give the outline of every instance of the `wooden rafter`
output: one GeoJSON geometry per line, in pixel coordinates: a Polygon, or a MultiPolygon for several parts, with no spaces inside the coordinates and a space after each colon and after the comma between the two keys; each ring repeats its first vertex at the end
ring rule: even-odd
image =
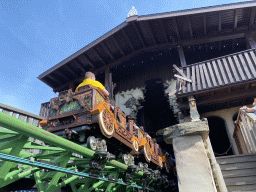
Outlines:
{"type": "Polygon", "coordinates": [[[159,23],[161,27],[161,30],[165,38],[166,43],[168,43],[168,39],[165,31],[163,23],[161,19],[159,19],[159,23]]]}
{"type": "Polygon", "coordinates": [[[237,27],[238,19],[238,9],[236,9],[234,15],[234,31],[237,27]]]}
{"type": "Polygon", "coordinates": [[[191,21],[191,16],[188,16],[186,20],[186,22],[187,22],[190,34],[190,37],[193,38],[193,33],[191,21]]]}
{"type": "Polygon", "coordinates": [[[113,60],[115,60],[115,58],[108,48],[104,45],[104,42],[101,42],[101,45],[102,47],[107,53],[111,58],[113,60]]]}
{"type": "MultiPolygon", "coordinates": [[[[244,37],[244,33],[243,32],[237,33],[232,34],[229,36],[228,36],[225,34],[218,35],[216,36],[201,38],[194,39],[181,42],[170,43],[157,45],[158,50],[159,49],[168,47],[168,48],[172,47],[175,48],[180,45],[186,46],[187,45],[191,45],[200,43],[211,42],[217,41],[230,39],[244,37]]],[[[120,59],[98,69],[94,70],[94,72],[99,73],[97,72],[104,71],[106,67],[110,67],[111,68],[130,58],[131,57],[144,51],[151,50],[156,48],[154,44],[153,46],[149,46],[146,48],[142,48],[120,59]]]]}
{"type": "Polygon", "coordinates": [[[204,29],[204,33],[206,36],[207,30],[207,22],[206,13],[203,13],[203,17],[204,29]]]}
{"type": "Polygon", "coordinates": [[[92,62],[87,56],[88,55],[83,54],[85,55],[83,55],[87,63],[93,68],[95,68],[94,64],[92,62]]]}
{"type": "Polygon", "coordinates": [[[58,73],[56,74],[62,77],[67,81],[71,81],[69,80],[71,79],[65,76],[59,71],[55,71],[55,73],[58,73]]]}
{"type": "MultiPolygon", "coordinates": [[[[218,41],[222,40],[233,39],[237,38],[244,37],[244,32],[233,32],[235,33],[231,34],[228,36],[225,34],[217,35],[209,37],[199,38],[198,38],[191,40],[184,41],[182,42],[168,43],[157,45],[158,50],[159,49],[163,49],[167,47],[169,48],[172,47],[174,48],[178,46],[178,45],[182,45],[184,46],[189,45],[192,47],[191,45],[201,43],[218,41]]],[[[135,51],[126,56],[119,59],[98,69],[93,70],[94,73],[96,74],[103,71],[108,67],[111,68],[116,66],[124,61],[128,60],[129,58],[133,57],[133,56],[145,51],[154,49],[156,48],[155,45],[154,46],[150,46],[146,48],[145,47],[135,51]]],[[[57,92],[67,85],[64,85],[54,88],[54,92],[57,92]]],[[[72,81],[74,81],[79,82],[77,81],[82,81],[84,76],[81,76],[72,81]]],[[[62,76],[67,80],[67,77],[64,76],[60,74],[62,76]]]]}
{"type": "Polygon", "coordinates": [[[256,7],[252,7],[251,10],[250,20],[249,24],[249,28],[251,28],[252,25],[253,27],[255,16],[256,10],[255,12],[256,8],[256,7]]]}
{"type": "Polygon", "coordinates": [[[180,37],[180,36],[177,23],[175,16],[173,19],[174,28],[179,42],[181,40],[180,37]]]}
{"type": "Polygon", "coordinates": [[[121,29],[122,32],[124,36],[128,42],[132,50],[134,51],[134,48],[128,36],[124,30],[125,29],[121,29]]]}
{"type": "Polygon", "coordinates": [[[149,23],[147,22],[149,21],[145,21],[146,24],[151,36],[155,46],[156,44],[157,46],[155,38],[149,23]]]}
{"type": "Polygon", "coordinates": [[[94,48],[92,48],[93,51],[98,58],[103,64],[103,65],[107,65],[106,64],[102,58],[94,48]]]}
{"type": "Polygon", "coordinates": [[[77,76],[77,74],[67,65],[69,64],[65,65],[65,66],[68,70],[70,72],[75,76],[77,76]]]}
{"type": "Polygon", "coordinates": [[[52,75],[46,76],[51,79],[55,82],[57,82],[57,84],[60,84],[59,80],[57,79],[51,74],[52,75]]]}
{"type": "Polygon", "coordinates": [[[143,39],[135,23],[136,22],[132,22],[133,25],[136,31],[141,42],[143,46],[143,48],[145,48],[145,44],[143,39]]]}
{"type": "Polygon", "coordinates": [[[218,13],[218,30],[221,31],[221,16],[222,12],[220,10],[218,13]]]}
{"type": "Polygon", "coordinates": [[[124,57],[125,55],[123,51],[116,40],[115,39],[113,35],[112,37],[111,37],[115,45],[121,53],[124,57]]]}
{"type": "Polygon", "coordinates": [[[72,60],[74,61],[77,67],[81,70],[82,70],[83,74],[85,71],[85,70],[83,66],[79,60],[77,59],[72,60]]]}

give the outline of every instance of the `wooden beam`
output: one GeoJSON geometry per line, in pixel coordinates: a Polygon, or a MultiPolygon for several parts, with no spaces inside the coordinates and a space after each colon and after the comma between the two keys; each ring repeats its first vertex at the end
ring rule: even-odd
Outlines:
{"type": "Polygon", "coordinates": [[[124,52],[123,51],[116,40],[115,39],[113,35],[112,38],[111,38],[116,46],[123,56],[125,56],[124,52]]]}
{"type": "Polygon", "coordinates": [[[187,22],[190,33],[190,37],[193,38],[193,32],[191,22],[191,16],[188,16],[186,20],[186,22],[187,22]]]}
{"type": "Polygon", "coordinates": [[[165,38],[166,43],[168,43],[168,39],[165,31],[163,23],[161,19],[159,19],[159,23],[161,27],[161,30],[165,38]]]}
{"type": "Polygon", "coordinates": [[[133,52],[135,50],[128,36],[124,30],[125,29],[121,29],[122,32],[124,36],[128,42],[133,52]]]}
{"type": "Polygon", "coordinates": [[[106,64],[104,61],[94,48],[92,48],[92,49],[95,54],[103,64],[103,65],[107,65],[106,64]]]}
{"type": "Polygon", "coordinates": [[[150,24],[148,24],[148,21],[145,21],[146,24],[151,36],[155,46],[156,44],[157,46],[156,41],[151,29],[150,24]]]}
{"type": "Polygon", "coordinates": [[[58,84],[60,84],[60,80],[56,79],[51,73],[50,75],[46,76],[51,79],[58,84]]]}
{"type": "Polygon", "coordinates": [[[238,9],[236,9],[234,15],[234,30],[236,30],[238,21],[238,9]]]}
{"type": "Polygon", "coordinates": [[[145,44],[141,35],[135,23],[136,22],[132,22],[133,25],[136,31],[141,42],[143,46],[143,48],[145,48],[145,44]]]}
{"type": "Polygon", "coordinates": [[[62,77],[67,81],[70,81],[70,78],[69,78],[64,75],[59,71],[55,71],[56,74],[62,77]]]}
{"type": "Polygon", "coordinates": [[[79,68],[80,69],[81,69],[83,73],[87,70],[84,69],[84,67],[78,59],[75,59],[73,60],[75,63],[79,68]]]}
{"type": "Polygon", "coordinates": [[[94,69],[95,67],[91,60],[87,57],[85,53],[83,54],[85,55],[83,55],[87,63],[94,69]]]}
{"type": "Polygon", "coordinates": [[[186,63],[185,57],[184,53],[183,48],[182,46],[178,46],[178,51],[180,59],[181,65],[182,67],[186,67],[187,66],[186,63]]]}
{"type": "Polygon", "coordinates": [[[68,69],[69,73],[70,72],[75,76],[77,76],[77,74],[67,65],[64,66],[68,69]]]}
{"type": "Polygon", "coordinates": [[[174,69],[178,70],[177,71],[182,77],[187,78],[187,77],[183,72],[183,71],[179,69],[176,65],[173,65],[174,69]]]}
{"type": "Polygon", "coordinates": [[[105,71],[105,87],[110,93],[110,72],[109,68],[106,68],[105,71]]]}
{"type": "Polygon", "coordinates": [[[207,32],[207,22],[206,13],[203,13],[203,17],[204,29],[204,33],[206,36],[207,32]]]}
{"type": "Polygon", "coordinates": [[[247,91],[243,90],[245,91],[237,90],[239,91],[234,91],[229,94],[222,93],[221,95],[219,94],[215,95],[215,96],[208,99],[207,99],[200,101],[197,102],[197,105],[203,105],[211,103],[218,103],[227,101],[232,100],[234,100],[238,98],[248,97],[252,97],[255,96],[256,92],[255,88],[254,90],[247,91]]]}
{"type": "Polygon", "coordinates": [[[256,11],[255,12],[256,8],[256,7],[252,7],[251,10],[251,12],[249,24],[249,28],[251,28],[254,24],[255,15],[256,11]]]}
{"type": "Polygon", "coordinates": [[[102,47],[107,53],[111,58],[113,60],[115,60],[115,58],[110,51],[104,44],[104,42],[102,42],[100,43],[102,47]]]}
{"type": "Polygon", "coordinates": [[[178,40],[179,41],[181,41],[179,32],[177,22],[175,16],[173,19],[173,23],[174,27],[178,40]]]}
{"type": "Polygon", "coordinates": [[[220,33],[221,30],[221,13],[223,12],[219,12],[218,15],[218,29],[220,33]]]}

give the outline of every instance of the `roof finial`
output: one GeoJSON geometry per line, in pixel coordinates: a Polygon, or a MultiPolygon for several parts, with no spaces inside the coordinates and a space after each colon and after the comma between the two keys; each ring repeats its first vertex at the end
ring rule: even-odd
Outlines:
{"type": "Polygon", "coordinates": [[[132,8],[129,12],[127,16],[128,17],[135,16],[133,15],[138,15],[138,11],[136,10],[134,6],[132,6],[132,8]]]}

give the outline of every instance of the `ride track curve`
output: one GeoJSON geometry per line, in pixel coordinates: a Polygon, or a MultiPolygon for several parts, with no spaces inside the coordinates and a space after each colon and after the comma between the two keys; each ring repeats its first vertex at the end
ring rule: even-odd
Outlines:
{"type": "Polygon", "coordinates": [[[161,191],[162,187],[168,183],[164,178],[155,176],[138,170],[130,170],[128,166],[116,160],[107,159],[99,153],[91,150],[84,146],[79,145],[73,142],[56,135],[4,113],[0,111],[0,126],[8,129],[0,129],[0,159],[3,159],[0,163],[0,188],[4,187],[22,178],[27,178],[34,179],[38,191],[43,192],[52,192],[57,190],[66,185],[70,185],[73,192],[88,191],[141,191],[161,191]],[[44,142],[52,146],[45,146],[28,140],[29,136],[44,142]],[[92,161],[97,161],[103,164],[103,169],[99,170],[92,166],[92,161]],[[26,149],[39,149],[41,153],[33,154],[23,150],[26,149]],[[81,158],[76,157],[74,154],[78,154],[81,158]],[[129,180],[126,173],[129,173],[129,180]]]}

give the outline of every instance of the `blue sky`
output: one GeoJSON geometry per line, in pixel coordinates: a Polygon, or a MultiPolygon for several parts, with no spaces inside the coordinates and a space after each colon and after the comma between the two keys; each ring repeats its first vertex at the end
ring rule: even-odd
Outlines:
{"type": "Polygon", "coordinates": [[[127,1],[121,0],[0,0],[0,39],[1,43],[0,52],[0,103],[12,106],[35,114],[39,114],[41,103],[47,102],[53,97],[57,96],[52,89],[38,79],[39,75],[74,53],[123,22],[132,6],[138,10],[139,15],[143,15],[195,8],[216,5],[232,3],[242,1],[228,0],[186,0],[170,1],[164,0],[160,1],[154,0],[131,0],[127,1]]]}

